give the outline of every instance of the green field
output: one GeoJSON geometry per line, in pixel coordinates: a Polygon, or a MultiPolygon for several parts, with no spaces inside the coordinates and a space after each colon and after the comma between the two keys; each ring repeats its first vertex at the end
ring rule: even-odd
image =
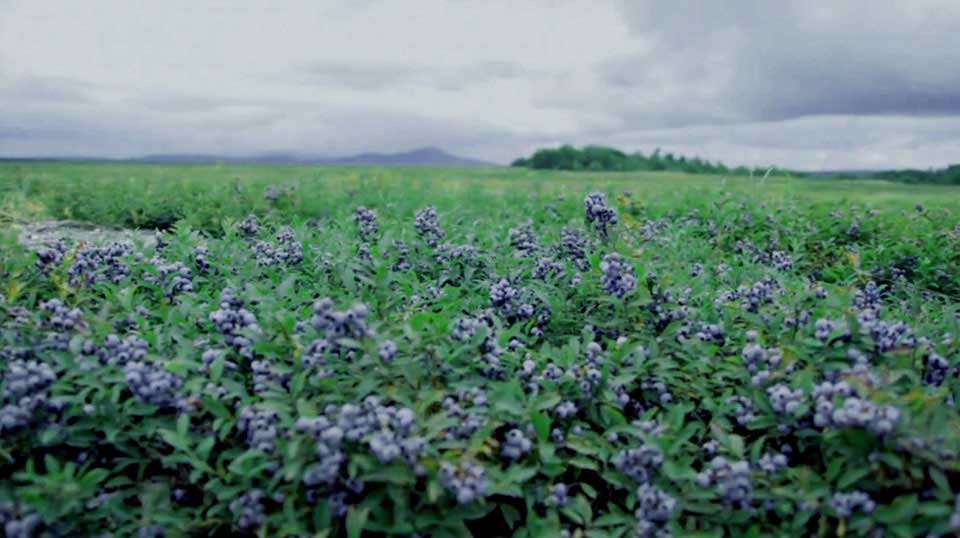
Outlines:
{"type": "Polygon", "coordinates": [[[566,195],[580,199],[587,191],[600,190],[616,194],[628,190],[650,207],[667,208],[724,193],[745,194],[776,203],[831,204],[865,204],[885,208],[911,207],[917,203],[960,211],[960,187],[929,185],[909,185],[873,180],[838,180],[727,177],[653,172],[621,173],[554,172],[502,167],[406,167],[234,165],[184,165],[0,162],[0,219],[66,218],[118,226],[144,228],[166,227],[179,220],[192,227],[211,231],[219,229],[222,218],[239,219],[251,212],[275,211],[279,214],[309,218],[335,214],[361,203],[388,204],[404,212],[424,199],[440,207],[457,207],[460,211],[486,213],[496,207],[534,196],[547,197],[566,195]],[[271,185],[291,186],[297,194],[272,205],[262,196],[271,185]]]}
{"type": "Polygon", "coordinates": [[[880,182],[643,173],[558,173],[509,168],[251,166],[0,162],[0,523],[6,536],[218,536],[614,538],[684,536],[948,536],[960,530],[960,188],[880,182]],[[129,243],[66,239],[26,247],[17,235],[32,222],[63,220],[152,231],[129,243]]]}

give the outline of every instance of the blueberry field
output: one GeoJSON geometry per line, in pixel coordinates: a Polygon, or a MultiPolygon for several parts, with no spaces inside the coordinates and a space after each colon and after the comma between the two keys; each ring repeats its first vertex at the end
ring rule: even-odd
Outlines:
{"type": "Polygon", "coordinates": [[[960,188],[784,178],[541,172],[500,168],[407,168],[109,164],[0,162],[0,522],[6,536],[570,537],[763,536],[948,536],[960,533],[960,188]],[[93,241],[53,233],[38,243],[22,241],[24,225],[64,220],[142,231],[132,239],[93,241]]]}

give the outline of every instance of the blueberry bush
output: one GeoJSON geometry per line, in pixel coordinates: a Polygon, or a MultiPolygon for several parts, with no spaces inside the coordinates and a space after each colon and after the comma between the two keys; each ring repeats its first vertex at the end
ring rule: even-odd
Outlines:
{"type": "MultiPolygon", "coordinates": [[[[357,182],[354,193],[333,193],[328,204],[293,183],[214,186],[191,214],[188,192],[164,200],[172,221],[149,243],[90,244],[62,239],[29,249],[5,232],[0,260],[0,525],[6,536],[377,536],[654,537],[677,536],[946,536],[960,532],[960,377],[960,215],[948,204],[917,204],[908,197],[864,202],[754,193],[721,185],[643,196],[599,182],[547,190],[524,183],[492,193],[461,183],[454,192],[357,182]]],[[[127,205],[100,199],[120,206],[88,218],[111,224],[127,205]]]]}

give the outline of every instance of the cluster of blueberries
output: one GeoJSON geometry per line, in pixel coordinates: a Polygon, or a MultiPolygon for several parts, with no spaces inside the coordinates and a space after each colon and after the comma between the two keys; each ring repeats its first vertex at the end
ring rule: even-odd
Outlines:
{"type": "Polygon", "coordinates": [[[274,451],[279,433],[279,414],[274,410],[260,406],[247,406],[242,409],[238,418],[237,427],[240,432],[244,434],[247,445],[251,448],[269,453],[274,451]]]}
{"type": "Polygon", "coordinates": [[[479,463],[468,461],[463,461],[456,465],[445,461],[441,466],[439,475],[442,483],[454,496],[459,504],[464,504],[470,503],[485,496],[489,488],[489,480],[486,469],[479,463]]]}
{"type": "Polygon", "coordinates": [[[600,268],[603,273],[603,286],[606,292],[616,297],[621,298],[636,289],[637,281],[637,277],[633,265],[626,261],[619,253],[613,252],[604,256],[600,264],[600,268]]]}
{"type": "Polygon", "coordinates": [[[756,331],[750,331],[747,335],[748,344],[744,346],[741,355],[743,361],[747,368],[753,376],[751,380],[753,384],[758,386],[763,384],[773,375],[772,372],[777,369],[784,357],[776,347],[765,347],[756,341],[759,337],[756,331]]]}
{"type": "Polygon", "coordinates": [[[445,242],[437,244],[432,253],[433,267],[420,266],[422,274],[429,274],[435,268],[439,268],[439,283],[457,286],[462,284],[468,273],[481,273],[487,270],[487,262],[479,248],[469,244],[456,244],[449,242],[445,242]]]}
{"type": "Polygon", "coordinates": [[[209,318],[223,338],[225,343],[232,348],[242,357],[249,360],[254,358],[253,341],[250,335],[259,332],[260,328],[255,315],[244,307],[246,302],[237,295],[233,289],[228,287],[221,291],[219,308],[210,313],[209,318]]]}
{"type": "Polygon", "coordinates": [[[784,292],[781,282],[772,276],[767,276],[750,285],[742,284],[735,289],[720,293],[715,300],[715,304],[721,305],[727,302],[739,301],[742,309],[751,313],[758,313],[763,306],[774,304],[778,295],[784,292]]]}
{"type": "Polygon", "coordinates": [[[501,358],[505,352],[499,342],[496,332],[496,325],[491,312],[484,312],[475,317],[466,317],[456,320],[452,329],[451,337],[457,341],[468,342],[481,330],[485,330],[485,335],[479,346],[481,370],[487,377],[496,378],[503,377],[506,372],[501,362],[501,358]]]}
{"type": "Polygon", "coordinates": [[[840,492],[834,493],[829,502],[830,507],[834,510],[838,517],[844,518],[848,518],[855,512],[871,513],[875,510],[876,505],[869,495],[861,491],[853,491],[848,493],[840,492]]]}
{"type": "Polygon", "coordinates": [[[533,278],[540,280],[546,280],[563,276],[566,272],[565,266],[555,258],[545,256],[537,259],[533,274],[533,278]]]}
{"type": "Polygon", "coordinates": [[[260,231],[261,225],[256,215],[251,214],[241,220],[237,227],[241,234],[250,237],[256,236],[260,231]]]}
{"type": "Polygon", "coordinates": [[[46,347],[60,351],[64,351],[68,349],[71,333],[85,328],[87,324],[80,309],[67,307],[60,299],[51,299],[40,303],[40,308],[46,317],[41,326],[46,330],[45,343],[46,347]]]}
{"type": "Polygon", "coordinates": [[[403,272],[412,269],[413,265],[410,258],[411,254],[410,248],[406,241],[397,239],[393,239],[390,245],[389,251],[392,252],[393,260],[391,266],[391,270],[398,272],[403,272]]]}
{"type": "Polygon", "coordinates": [[[513,428],[506,433],[504,440],[501,446],[501,456],[509,460],[518,460],[528,453],[532,448],[532,443],[523,430],[517,428],[513,428]]]}
{"type": "Polygon", "coordinates": [[[591,224],[598,233],[603,237],[608,237],[611,226],[617,223],[618,219],[618,214],[616,209],[608,205],[606,193],[596,192],[590,194],[585,198],[586,218],[587,223],[591,224]]]}
{"type": "Polygon", "coordinates": [[[748,461],[741,460],[737,461],[731,461],[722,456],[716,456],[709,463],[707,468],[697,475],[697,481],[701,486],[706,487],[714,486],[725,504],[744,508],[748,507],[753,495],[753,486],[751,474],[751,467],[748,461]]]}
{"type": "MultiPolygon", "coordinates": [[[[351,359],[356,352],[353,348],[342,344],[345,339],[359,342],[375,336],[375,332],[368,322],[369,308],[361,303],[344,310],[334,310],[335,302],[330,298],[324,298],[314,302],[312,309],[312,316],[309,320],[298,325],[298,331],[302,332],[312,328],[319,337],[311,341],[301,360],[305,366],[316,369],[319,376],[324,377],[331,375],[333,371],[329,366],[328,357],[335,357],[346,360],[351,359]]],[[[380,356],[386,360],[392,360],[398,351],[394,342],[387,340],[380,343],[380,356]]]]}
{"type": "Polygon", "coordinates": [[[184,263],[179,261],[169,263],[158,257],[151,260],[151,264],[156,268],[156,275],[152,274],[148,272],[144,274],[144,280],[158,286],[163,288],[167,296],[171,298],[183,293],[189,293],[194,291],[193,276],[193,270],[184,263]]]}
{"type": "Polygon", "coordinates": [[[521,257],[529,257],[538,250],[540,239],[534,228],[532,220],[528,220],[527,222],[517,227],[509,228],[509,244],[513,247],[515,254],[521,257]]]}
{"type": "Polygon", "coordinates": [[[269,185],[265,191],[263,196],[266,201],[275,202],[281,198],[288,195],[293,191],[293,187],[289,185],[269,185]]]}
{"type": "Polygon", "coordinates": [[[183,378],[166,369],[163,365],[140,361],[133,361],[125,363],[124,374],[126,383],[131,392],[143,403],[154,405],[161,408],[169,408],[188,409],[189,405],[181,394],[181,389],[183,385],[183,378]]]}
{"type": "Polygon", "coordinates": [[[34,417],[35,413],[45,410],[55,403],[50,400],[50,389],[57,378],[56,374],[48,364],[34,360],[13,360],[7,366],[3,374],[4,388],[0,396],[4,404],[0,411],[0,438],[26,427],[30,424],[34,417]]]}
{"type": "Polygon", "coordinates": [[[617,453],[613,460],[614,467],[620,472],[639,483],[648,483],[664,463],[664,455],[661,449],[654,444],[646,443],[638,447],[627,448],[617,453]]]}
{"type": "Polygon", "coordinates": [[[328,405],[321,416],[299,418],[295,426],[297,431],[309,435],[315,442],[315,462],[304,471],[303,480],[305,485],[318,491],[322,488],[337,495],[342,502],[346,497],[344,489],[357,489],[357,485],[342,475],[347,458],[347,444],[364,446],[381,464],[401,460],[412,466],[418,475],[422,475],[427,471],[419,460],[421,452],[426,448],[426,439],[419,434],[415,413],[409,408],[383,404],[376,396],[369,396],[358,404],[328,405]]]}
{"type": "Polygon", "coordinates": [[[564,227],[561,231],[560,252],[563,257],[571,260],[575,267],[581,271],[588,271],[590,268],[590,262],[588,256],[589,252],[593,249],[587,236],[574,228],[568,227],[564,227]]]}
{"type": "Polygon", "coordinates": [[[414,224],[418,234],[427,245],[435,248],[444,236],[444,233],[439,224],[438,214],[435,206],[428,206],[416,212],[414,224]]]}
{"type": "Polygon", "coordinates": [[[487,424],[488,401],[486,392],[481,387],[472,387],[468,389],[458,389],[443,400],[442,406],[447,415],[455,421],[451,428],[446,431],[446,436],[451,439],[468,439],[487,424]]]}
{"type": "Polygon", "coordinates": [[[304,260],[302,243],[297,240],[293,230],[289,227],[284,227],[277,233],[275,242],[260,240],[253,242],[252,248],[258,265],[262,266],[289,265],[295,265],[300,263],[304,260]]]}
{"type": "Polygon", "coordinates": [[[371,241],[379,231],[379,225],[377,219],[376,211],[365,206],[357,206],[353,219],[357,224],[361,238],[365,241],[371,241]]]}
{"type": "Polygon", "coordinates": [[[67,271],[70,284],[74,286],[90,286],[102,281],[118,283],[131,274],[128,259],[134,247],[130,242],[117,241],[105,246],[81,244],[72,249],[65,240],[60,239],[40,248],[37,253],[37,266],[48,274],[55,266],[59,266],[65,261],[70,261],[67,271]]]}
{"type": "Polygon", "coordinates": [[[267,496],[263,490],[255,488],[244,493],[233,500],[230,504],[230,510],[233,515],[236,526],[242,531],[248,532],[260,526],[266,518],[265,507],[264,505],[267,500],[267,496]]]}
{"type": "Polygon", "coordinates": [[[545,501],[545,505],[553,507],[565,507],[569,502],[569,493],[570,487],[566,484],[561,482],[559,483],[553,484],[548,488],[548,492],[545,501]]]}
{"type": "Polygon", "coordinates": [[[582,359],[576,361],[567,368],[564,375],[574,381],[580,389],[584,396],[589,398],[595,395],[599,388],[603,380],[602,370],[607,360],[600,345],[595,342],[588,342],[584,355],[582,359]]]}
{"type": "Polygon", "coordinates": [[[531,335],[535,337],[542,336],[544,332],[544,328],[549,322],[551,318],[551,311],[548,305],[535,299],[529,290],[517,286],[508,279],[502,278],[492,284],[489,291],[490,303],[500,318],[509,326],[535,318],[535,325],[531,330],[531,335]]]}
{"type": "Polygon", "coordinates": [[[782,250],[777,250],[778,247],[776,238],[772,238],[770,248],[766,249],[759,247],[748,239],[740,239],[735,242],[735,252],[744,256],[752,262],[768,265],[779,271],[787,272],[794,268],[794,261],[791,254],[782,250]]]}
{"type": "MultiPolygon", "coordinates": [[[[645,305],[645,309],[651,313],[653,317],[654,327],[658,333],[663,331],[667,326],[676,321],[683,323],[687,321],[690,312],[688,307],[689,297],[692,291],[689,287],[677,290],[664,287],[658,284],[658,277],[655,273],[647,276],[648,287],[650,288],[651,302],[645,305]]],[[[679,336],[683,336],[683,327],[681,327],[679,336]]]]}
{"type": "Polygon", "coordinates": [[[0,527],[3,531],[3,535],[9,538],[32,538],[39,535],[45,524],[39,514],[29,511],[24,510],[23,507],[11,501],[0,500],[0,527]]]}
{"type": "Polygon", "coordinates": [[[634,538],[668,538],[673,535],[665,526],[672,517],[677,508],[677,500],[656,486],[648,483],[643,483],[636,490],[637,503],[634,515],[638,524],[634,533],[634,538]]]}

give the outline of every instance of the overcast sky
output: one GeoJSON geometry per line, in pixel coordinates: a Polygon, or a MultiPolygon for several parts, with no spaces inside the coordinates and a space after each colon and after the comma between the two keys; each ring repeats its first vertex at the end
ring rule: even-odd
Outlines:
{"type": "Polygon", "coordinates": [[[462,155],[503,163],[543,145],[595,143],[648,152],[655,147],[733,164],[779,165],[805,169],[929,167],[960,161],[960,0],[637,0],[629,1],[579,0],[272,0],[268,1],[156,0],[0,0],[0,156],[88,155],[122,157],[158,153],[216,153],[230,155],[273,152],[337,155],[366,151],[399,151],[432,144],[462,155]]]}

